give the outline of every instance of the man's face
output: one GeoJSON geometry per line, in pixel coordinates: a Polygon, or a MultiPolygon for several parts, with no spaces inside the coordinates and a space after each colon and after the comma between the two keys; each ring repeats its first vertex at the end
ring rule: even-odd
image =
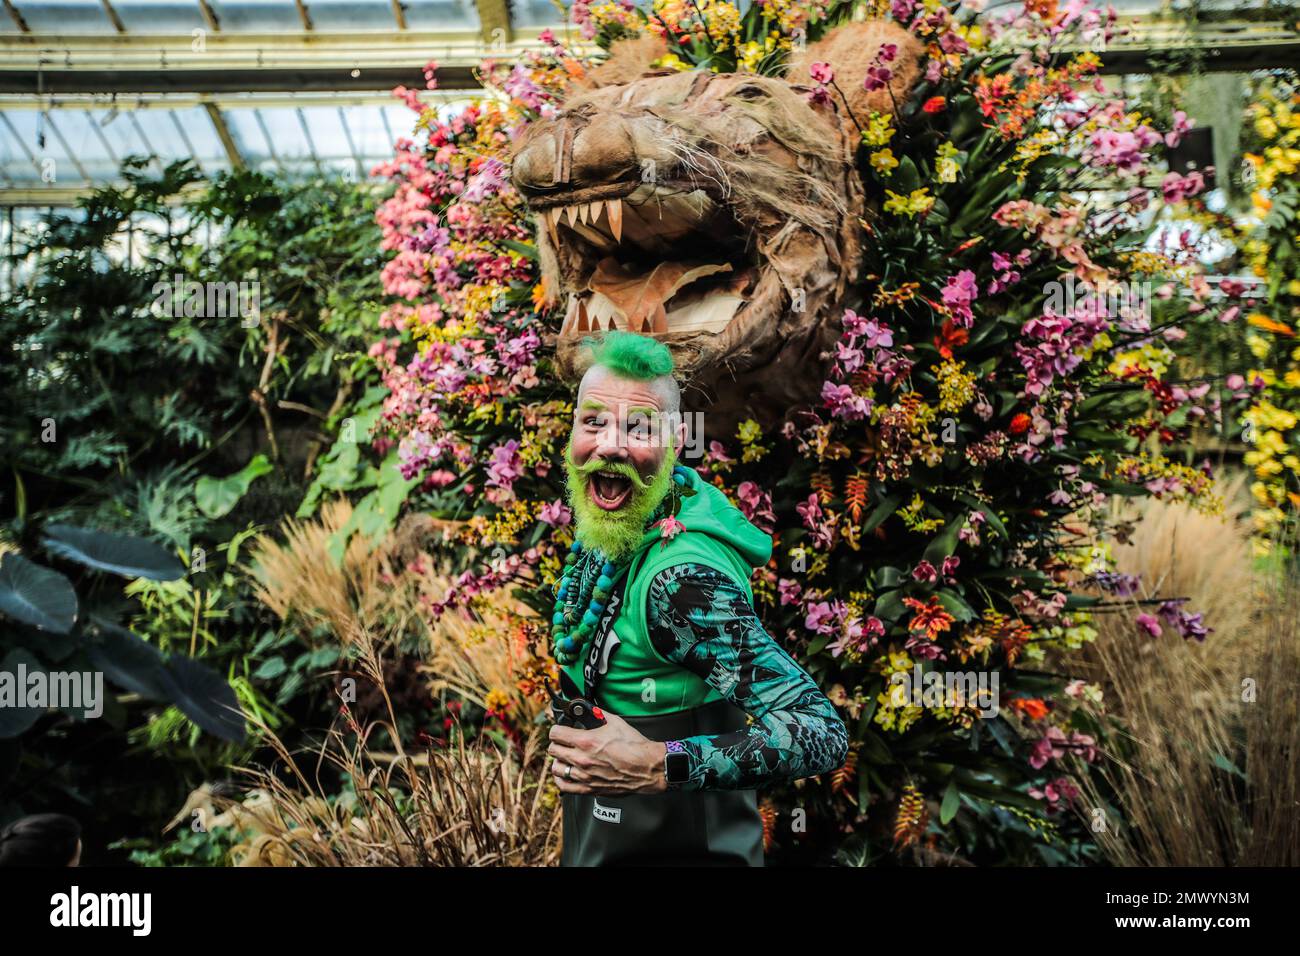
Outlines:
{"type": "Polygon", "coordinates": [[[680,437],[666,419],[663,401],[652,383],[626,379],[607,373],[589,378],[579,395],[566,461],[568,496],[575,513],[578,541],[597,548],[614,561],[629,555],[639,541],[646,521],[668,491],[680,437]]]}

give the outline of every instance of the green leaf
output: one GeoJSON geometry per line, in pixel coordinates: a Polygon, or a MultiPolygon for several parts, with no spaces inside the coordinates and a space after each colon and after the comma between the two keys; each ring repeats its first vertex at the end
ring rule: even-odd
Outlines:
{"type": "Polygon", "coordinates": [[[59,524],[53,524],[46,527],[42,543],[50,553],[92,568],[131,578],[141,577],[161,581],[175,580],[184,576],[186,569],[176,557],[152,542],[134,536],[81,528],[59,524]]]}
{"type": "Polygon", "coordinates": [[[943,796],[940,811],[940,824],[947,825],[952,819],[960,807],[960,792],[955,781],[950,781],[943,796]]]}
{"type": "Polygon", "coordinates": [[[1247,779],[1245,773],[1238,768],[1235,764],[1221,753],[1216,751],[1213,757],[1213,763],[1216,768],[1235,775],[1243,780],[1247,779]]]}
{"type": "Polygon", "coordinates": [[[256,680],[271,680],[279,677],[287,671],[288,667],[283,657],[276,656],[263,662],[251,676],[256,680]]]}
{"type": "Polygon", "coordinates": [[[60,634],[69,634],[78,614],[78,599],[72,585],[64,575],[30,561],[17,553],[10,552],[0,557],[0,611],[10,617],[44,631],[60,634]]]}
{"type": "Polygon", "coordinates": [[[965,516],[959,516],[951,521],[939,535],[931,541],[925,550],[923,555],[925,559],[937,567],[955,551],[959,532],[965,521],[965,516]]]}
{"type": "Polygon", "coordinates": [[[879,596],[873,609],[873,615],[886,623],[892,623],[902,617],[904,610],[902,599],[903,595],[901,589],[895,589],[883,593],[879,596]]]}
{"type": "Polygon", "coordinates": [[[169,699],[188,717],[203,730],[223,740],[240,743],[245,737],[244,719],[235,694],[229,683],[209,668],[198,661],[183,655],[177,655],[169,660],[163,672],[169,699]]]}
{"type": "Polygon", "coordinates": [[[337,662],[339,655],[339,647],[325,646],[312,651],[309,657],[309,666],[314,669],[322,669],[332,666],[337,662]]]}
{"type": "Polygon", "coordinates": [[[896,511],[903,500],[903,495],[890,495],[883,499],[869,516],[863,526],[863,534],[871,532],[896,511]]]}
{"type": "Polygon", "coordinates": [[[127,629],[95,619],[95,632],[87,645],[87,654],[93,665],[104,673],[108,680],[127,691],[152,700],[164,700],[168,698],[167,681],[165,673],[166,660],[158,649],[127,629]]]}
{"type": "MultiPolygon", "coordinates": [[[[43,707],[21,707],[7,705],[0,707],[0,739],[10,739],[19,736],[32,727],[45,711],[43,707]]],[[[14,676],[15,682],[19,667],[24,666],[28,674],[47,672],[38,659],[27,650],[20,648],[13,648],[0,663],[0,672],[14,676]]],[[[25,693],[25,688],[15,688],[20,695],[25,693]]]]}
{"type": "Polygon", "coordinates": [[[966,622],[973,620],[977,617],[973,609],[960,595],[949,589],[943,588],[938,591],[937,595],[942,606],[959,621],[966,622]]]}
{"type": "Polygon", "coordinates": [[[893,763],[894,759],[888,747],[875,732],[868,730],[863,732],[861,740],[862,744],[861,752],[868,762],[877,765],[885,765],[893,763]]]}
{"type": "Polygon", "coordinates": [[[524,256],[534,262],[538,260],[538,250],[535,244],[526,243],[511,239],[503,239],[499,242],[506,247],[524,256]]]}
{"type": "Polygon", "coordinates": [[[246,493],[255,479],[273,470],[273,466],[264,454],[256,454],[240,472],[219,479],[208,476],[199,477],[195,485],[195,501],[200,511],[209,518],[216,519],[227,515],[246,493]]]}

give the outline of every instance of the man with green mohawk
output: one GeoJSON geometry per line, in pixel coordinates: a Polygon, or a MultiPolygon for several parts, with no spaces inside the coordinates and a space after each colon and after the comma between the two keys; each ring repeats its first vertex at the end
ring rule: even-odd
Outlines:
{"type": "Polygon", "coordinates": [[[552,630],[564,695],[589,699],[605,723],[592,729],[557,725],[551,729],[552,771],[563,796],[563,865],[761,865],[763,861],[762,828],[754,790],[760,786],[836,770],[848,754],[844,722],[806,672],[767,634],[753,610],[749,576],[769,561],[773,544],[717,488],[677,461],[687,437],[670,351],[651,337],[614,331],[586,342],[592,358],[579,387],[566,462],[568,496],[575,515],[575,541],[557,588],[552,630]]]}

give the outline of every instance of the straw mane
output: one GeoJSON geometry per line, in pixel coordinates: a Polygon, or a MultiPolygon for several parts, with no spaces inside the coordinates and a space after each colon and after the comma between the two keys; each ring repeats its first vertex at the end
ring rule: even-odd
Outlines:
{"type": "Polygon", "coordinates": [[[811,370],[834,340],[839,309],[859,262],[864,193],[856,161],[858,128],[872,109],[892,110],[916,82],[920,44],[897,25],[867,22],[841,26],[792,62],[790,77],[647,70],[663,48],[645,38],[616,45],[609,61],[589,74],[555,118],[529,124],[514,146],[512,179],[537,216],[540,257],[548,291],[565,314],[556,343],[558,369],[568,379],[579,373],[578,345],[588,332],[616,328],[653,335],[673,351],[687,406],[708,411],[717,432],[752,414],[768,418],[810,398],[811,370]],[[898,45],[891,90],[848,92],[853,117],[842,102],[815,101],[806,84],[809,65],[836,55],[836,77],[864,76],[883,42],[898,45]]]}

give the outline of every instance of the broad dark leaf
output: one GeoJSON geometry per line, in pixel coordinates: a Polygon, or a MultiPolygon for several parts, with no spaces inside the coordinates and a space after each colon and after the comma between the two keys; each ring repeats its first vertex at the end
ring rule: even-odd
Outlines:
{"type": "Polygon", "coordinates": [[[186,572],[184,565],[173,555],[158,545],[139,537],[58,524],[46,526],[42,543],[50,553],[94,568],[130,578],[141,577],[161,581],[173,580],[182,577],[186,572]]]}
{"type": "Polygon", "coordinates": [[[163,680],[168,696],[182,712],[203,730],[227,741],[240,742],[245,738],[244,719],[233,689],[221,676],[197,660],[177,654],[169,660],[163,672],[163,680]]]}
{"type": "Polygon", "coordinates": [[[41,672],[45,670],[37,658],[24,649],[12,649],[0,663],[0,740],[17,737],[32,727],[44,712],[44,708],[16,706],[19,701],[25,700],[26,688],[19,683],[19,664],[23,665],[26,673],[41,672]]]}
{"type": "Polygon", "coordinates": [[[97,632],[87,646],[87,653],[94,666],[103,671],[108,680],[127,691],[155,700],[168,699],[170,687],[166,673],[166,660],[158,649],[130,631],[106,622],[96,621],[97,632]]]}
{"type": "Polygon", "coordinates": [[[62,574],[37,564],[11,551],[0,558],[0,612],[33,627],[58,634],[67,634],[75,622],[78,609],[77,597],[71,583],[62,574]]]}

